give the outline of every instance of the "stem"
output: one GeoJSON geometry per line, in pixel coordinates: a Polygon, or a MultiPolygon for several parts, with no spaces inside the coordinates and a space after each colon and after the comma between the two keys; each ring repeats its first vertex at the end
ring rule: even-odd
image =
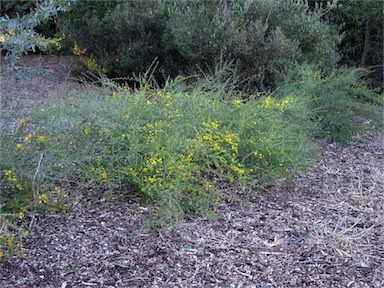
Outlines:
{"type": "Polygon", "coordinates": [[[36,215],[36,210],[38,198],[37,191],[34,186],[35,186],[37,176],[40,170],[40,169],[44,155],[43,152],[41,155],[36,169],[35,172],[32,183],[33,194],[34,208],[30,224],[29,225],[29,229],[31,229],[33,225],[34,220],[36,215]]]}
{"type": "Polygon", "coordinates": [[[361,58],[360,67],[364,67],[366,64],[367,56],[370,49],[370,17],[368,17],[366,21],[365,29],[364,46],[361,58]]]}

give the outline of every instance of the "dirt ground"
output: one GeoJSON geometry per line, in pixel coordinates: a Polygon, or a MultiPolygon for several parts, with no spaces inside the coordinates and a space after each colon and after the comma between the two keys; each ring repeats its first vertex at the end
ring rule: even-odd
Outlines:
{"type": "MultiPolygon", "coordinates": [[[[121,195],[111,202],[103,198],[94,197],[80,191],[73,191],[79,197],[67,214],[53,214],[39,220],[33,227],[30,235],[24,239],[24,256],[0,265],[0,287],[109,287],[339,287],[384,287],[384,135],[378,132],[368,132],[357,136],[350,147],[341,147],[334,143],[323,143],[324,148],[318,156],[316,164],[296,176],[292,182],[277,183],[266,191],[247,190],[221,183],[217,184],[226,197],[217,207],[217,219],[209,221],[205,219],[186,219],[177,230],[156,237],[150,234],[144,221],[149,209],[138,200],[129,195],[121,195]]],[[[74,83],[68,71],[77,65],[75,58],[51,56],[24,58],[23,69],[38,68],[38,73],[5,89],[10,99],[8,105],[42,104],[50,97],[64,97],[79,96],[83,89],[94,89],[98,93],[105,93],[100,88],[74,83]]],[[[10,80],[2,71],[2,87],[10,80]]]]}

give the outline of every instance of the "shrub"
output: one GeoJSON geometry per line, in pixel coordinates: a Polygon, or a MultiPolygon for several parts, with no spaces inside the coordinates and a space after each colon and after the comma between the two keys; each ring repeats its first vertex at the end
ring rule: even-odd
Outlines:
{"type": "Polygon", "coordinates": [[[293,95],[277,100],[259,93],[253,101],[244,101],[243,96],[232,91],[231,86],[216,82],[217,77],[200,79],[193,87],[169,82],[163,89],[151,90],[146,82],[134,93],[124,89],[105,99],[97,98],[93,95],[67,101],[60,100],[43,111],[38,111],[25,127],[11,129],[1,134],[1,140],[9,139],[7,145],[2,147],[1,153],[5,160],[0,167],[2,174],[0,183],[5,203],[2,209],[16,214],[20,211],[28,211],[32,208],[25,199],[36,199],[37,195],[47,203],[34,202],[45,208],[54,203],[55,187],[65,188],[68,181],[84,187],[91,187],[96,191],[118,191],[122,189],[129,189],[149,203],[153,203],[152,224],[156,228],[174,226],[185,214],[209,217],[213,213],[215,205],[222,195],[214,188],[216,178],[244,185],[254,185],[260,187],[275,179],[287,177],[297,169],[308,164],[313,147],[306,133],[305,105],[299,102],[293,95]],[[296,117],[298,109],[302,113],[296,117]],[[18,184],[24,188],[18,190],[18,184]]]}
{"type": "Polygon", "coordinates": [[[165,55],[161,43],[162,31],[164,28],[164,17],[157,8],[156,1],[79,1],[75,6],[72,12],[61,22],[63,34],[73,40],[76,47],[76,52],[82,56],[85,63],[95,63],[95,65],[87,67],[96,72],[101,72],[106,73],[110,76],[132,76],[132,73],[144,72],[150,65],[156,57],[161,61],[165,55]]]}
{"type": "MultiPolygon", "coordinates": [[[[22,238],[24,234],[17,225],[11,223],[0,214],[0,263],[7,261],[13,257],[20,257],[22,254],[22,238]]],[[[22,219],[23,214],[18,214],[18,220],[22,219]]]]}
{"type": "Polygon", "coordinates": [[[287,74],[284,82],[279,87],[274,95],[283,97],[288,94],[293,93],[299,97],[308,101],[313,121],[319,124],[320,129],[318,136],[324,136],[329,139],[345,144],[359,131],[365,129],[363,119],[369,119],[373,121],[371,126],[376,127],[382,127],[382,107],[384,103],[384,99],[382,95],[373,90],[369,90],[362,80],[367,73],[367,71],[360,69],[355,69],[337,68],[327,73],[309,66],[301,66],[287,74]]]}
{"type": "Polygon", "coordinates": [[[63,31],[70,37],[81,51],[97,65],[92,65],[112,76],[130,76],[144,71],[156,56],[159,62],[159,72],[156,76],[158,81],[164,81],[168,75],[175,76],[181,73],[189,75],[199,73],[201,69],[207,72],[219,61],[235,61],[238,65],[239,76],[255,89],[261,90],[275,85],[280,76],[277,72],[301,63],[307,62],[323,68],[332,66],[339,60],[336,47],[342,38],[314,12],[309,12],[307,4],[290,1],[253,0],[229,1],[198,1],[163,1],[95,2],[94,6],[88,2],[79,2],[75,8],[63,22],[63,31]]]}
{"type": "Polygon", "coordinates": [[[336,50],[336,46],[341,40],[340,36],[332,31],[327,25],[320,20],[316,13],[309,13],[306,4],[297,2],[264,0],[262,1],[214,1],[207,3],[206,1],[176,2],[171,13],[167,32],[171,40],[169,45],[174,45],[179,52],[193,64],[203,67],[206,62],[210,65],[217,62],[223,54],[226,60],[236,59],[239,65],[239,73],[243,79],[253,78],[252,83],[257,85],[259,89],[266,85],[269,86],[279,79],[279,71],[289,68],[300,63],[307,62],[324,67],[336,64],[338,57],[336,50]]]}

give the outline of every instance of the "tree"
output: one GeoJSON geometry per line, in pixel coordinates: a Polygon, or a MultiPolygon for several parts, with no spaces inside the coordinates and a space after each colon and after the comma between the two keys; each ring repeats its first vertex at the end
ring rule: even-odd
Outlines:
{"type": "Polygon", "coordinates": [[[0,18],[1,27],[0,36],[1,52],[5,51],[5,60],[10,62],[10,70],[15,70],[22,54],[27,54],[30,50],[34,51],[38,48],[43,50],[47,46],[48,42],[43,36],[35,31],[35,27],[54,16],[57,16],[60,11],[68,11],[73,1],[67,0],[48,0],[40,2],[37,1],[35,5],[31,5],[30,1],[24,1],[18,4],[20,6],[11,6],[16,4],[14,3],[6,2],[7,6],[4,7],[12,11],[10,8],[17,8],[25,14],[21,14],[15,9],[14,14],[10,16],[6,14],[0,18]],[[29,4],[32,11],[28,12],[26,8],[29,4]],[[23,4],[27,6],[22,6],[23,4]]]}
{"type": "Polygon", "coordinates": [[[374,71],[373,77],[376,79],[372,82],[376,82],[375,86],[381,82],[382,84],[383,64],[383,3],[379,0],[339,0],[339,6],[327,15],[327,19],[330,23],[341,26],[344,37],[340,47],[342,55],[341,64],[345,64],[349,66],[368,67],[374,71]]]}

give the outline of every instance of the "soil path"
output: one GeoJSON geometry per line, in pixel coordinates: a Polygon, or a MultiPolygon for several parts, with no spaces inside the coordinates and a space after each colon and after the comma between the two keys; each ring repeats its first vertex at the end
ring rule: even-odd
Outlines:
{"type": "MultiPolygon", "coordinates": [[[[291,183],[280,183],[265,192],[228,187],[225,183],[219,184],[227,197],[217,207],[217,219],[210,221],[199,219],[186,220],[177,231],[155,237],[151,235],[145,225],[146,207],[130,195],[121,195],[112,203],[79,193],[71,211],[64,215],[51,215],[41,220],[33,229],[33,234],[24,240],[25,257],[0,265],[0,287],[200,287],[384,287],[384,137],[381,133],[372,132],[357,136],[351,147],[343,148],[334,143],[326,144],[315,165],[295,178],[291,183]]],[[[56,72],[56,59],[47,66],[54,71],[51,75],[40,74],[41,95],[49,88],[51,94],[61,83],[64,73],[57,77],[55,86],[49,80],[56,72]]]]}

